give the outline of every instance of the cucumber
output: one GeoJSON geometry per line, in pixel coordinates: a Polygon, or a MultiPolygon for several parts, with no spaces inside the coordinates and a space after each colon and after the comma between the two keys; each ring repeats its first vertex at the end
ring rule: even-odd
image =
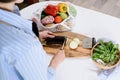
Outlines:
{"type": "Polygon", "coordinates": [[[78,46],[79,45],[77,41],[73,40],[72,42],[71,40],[69,47],[72,49],[76,49],[78,46]]]}

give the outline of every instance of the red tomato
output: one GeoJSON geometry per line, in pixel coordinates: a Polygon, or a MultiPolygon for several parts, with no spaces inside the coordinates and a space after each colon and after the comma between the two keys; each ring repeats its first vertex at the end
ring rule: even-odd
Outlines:
{"type": "Polygon", "coordinates": [[[56,16],[54,20],[55,23],[59,23],[62,22],[62,17],[60,16],[56,16]]]}

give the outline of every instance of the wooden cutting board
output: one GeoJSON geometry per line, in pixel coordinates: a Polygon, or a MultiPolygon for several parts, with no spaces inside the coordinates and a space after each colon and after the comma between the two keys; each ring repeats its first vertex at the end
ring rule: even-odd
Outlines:
{"type": "MultiPolygon", "coordinates": [[[[64,48],[66,57],[81,57],[90,56],[90,52],[91,50],[90,49],[86,49],[82,48],[82,45],[79,45],[77,49],[71,49],[70,50],[69,45],[73,38],[79,38],[80,42],[81,41],[85,38],[89,38],[88,37],[84,35],[71,32],[56,32],[58,33],[54,33],[58,36],[67,36],[67,40],[66,44],[64,48]]],[[[57,46],[59,45],[54,46],[48,45],[46,46],[44,46],[45,51],[49,54],[54,54],[52,55],[57,54],[58,50],[60,49],[62,45],[57,46]]]]}

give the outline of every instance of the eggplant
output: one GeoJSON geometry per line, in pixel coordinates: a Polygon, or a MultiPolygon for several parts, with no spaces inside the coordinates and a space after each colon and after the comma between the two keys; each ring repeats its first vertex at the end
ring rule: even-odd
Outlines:
{"type": "Polygon", "coordinates": [[[46,45],[57,44],[63,44],[65,40],[65,43],[67,39],[66,36],[56,36],[53,38],[48,38],[44,41],[46,41],[46,45]]]}

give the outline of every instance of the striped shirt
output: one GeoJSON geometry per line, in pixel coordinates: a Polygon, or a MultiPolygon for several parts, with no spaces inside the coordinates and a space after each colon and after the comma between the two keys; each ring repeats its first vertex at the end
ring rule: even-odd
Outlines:
{"type": "Polygon", "coordinates": [[[55,72],[54,69],[53,69],[47,65],[46,60],[46,53],[43,48],[39,40],[36,36],[32,31],[32,22],[24,19],[17,14],[10,12],[0,9],[0,21],[4,21],[5,23],[0,22],[0,80],[54,80],[54,76],[55,72]]]}

